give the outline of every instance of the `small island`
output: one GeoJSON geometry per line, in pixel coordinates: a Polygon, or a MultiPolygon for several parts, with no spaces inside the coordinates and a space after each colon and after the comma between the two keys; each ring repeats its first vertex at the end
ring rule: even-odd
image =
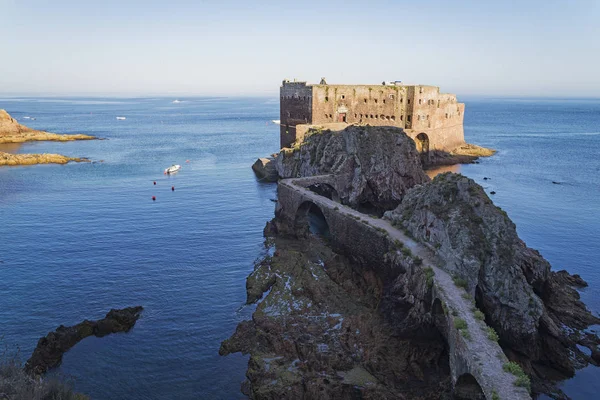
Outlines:
{"type": "MultiPolygon", "coordinates": [[[[55,141],[64,142],[78,140],[93,140],[97,137],[82,134],[66,135],[51,133],[32,129],[20,124],[4,110],[0,108],[0,144],[6,144],[21,143],[35,141],[55,141]]],[[[78,157],[69,157],[57,154],[13,154],[0,151],[0,166],[34,165],[35,164],[65,164],[69,162],[85,162],[90,161],[86,158],[78,157]]]]}

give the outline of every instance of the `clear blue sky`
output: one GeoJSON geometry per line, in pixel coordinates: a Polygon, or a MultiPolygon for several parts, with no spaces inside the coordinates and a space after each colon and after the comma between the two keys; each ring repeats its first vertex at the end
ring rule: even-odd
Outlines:
{"type": "Polygon", "coordinates": [[[222,0],[218,1],[36,0],[0,0],[0,94],[99,95],[275,95],[283,78],[317,81],[323,76],[331,83],[378,83],[384,80],[401,80],[408,83],[432,84],[459,95],[521,96],[600,97],[600,0],[544,1],[531,0],[511,1],[464,0],[366,1],[254,1],[222,0]]]}

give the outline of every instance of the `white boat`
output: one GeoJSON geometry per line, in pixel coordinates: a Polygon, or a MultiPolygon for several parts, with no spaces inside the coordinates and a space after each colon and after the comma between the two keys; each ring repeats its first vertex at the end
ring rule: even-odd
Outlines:
{"type": "Polygon", "coordinates": [[[177,99],[172,102],[172,103],[176,104],[181,103],[181,101],[177,99]]]}
{"type": "Polygon", "coordinates": [[[273,123],[279,125],[281,124],[281,121],[279,120],[272,120],[273,123]]]}
{"type": "Polygon", "coordinates": [[[126,117],[119,116],[115,118],[118,120],[126,120],[126,117]]]}
{"type": "Polygon", "coordinates": [[[172,166],[166,169],[165,168],[164,174],[172,174],[178,172],[181,168],[181,166],[179,165],[172,165],[172,166]]]}

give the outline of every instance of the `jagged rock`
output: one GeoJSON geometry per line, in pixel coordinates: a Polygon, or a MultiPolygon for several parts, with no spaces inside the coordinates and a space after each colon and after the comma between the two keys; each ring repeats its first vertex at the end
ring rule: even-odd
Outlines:
{"type": "Polygon", "coordinates": [[[504,211],[494,205],[481,187],[472,180],[458,174],[445,173],[437,176],[432,182],[413,188],[407,192],[401,204],[394,210],[386,213],[385,217],[407,230],[410,234],[436,251],[444,268],[454,273],[459,284],[475,297],[478,307],[485,313],[486,321],[500,334],[500,343],[511,358],[517,359],[534,378],[545,379],[557,377],[547,369],[557,370],[564,377],[572,376],[581,352],[576,346],[579,336],[573,333],[600,321],[588,311],[571,285],[584,285],[580,277],[570,275],[564,271],[551,272],[549,263],[535,250],[528,248],[517,235],[515,226],[504,211]]]}
{"type": "Polygon", "coordinates": [[[276,182],[278,178],[278,174],[272,157],[268,158],[259,158],[252,166],[253,170],[259,178],[271,182],[276,182]]]}
{"type": "Polygon", "coordinates": [[[275,163],[279,176],[283,178],[302,177],[330,174],[335,175],[335,188],[342,203],[357,207],[368,205],[384,210],[394,208],[400,201],[407,189],[415,185],[429,181],[421,166],[420,158],[413,141],[400,128],[390,127],[350,126],[343,130],[337,131],[311,129],[304,138],[303,142],[290,149],[283,149],[275,159],[275,163]]]}
{"type": "Polygon", "coordinates": [[[54,332],[50,332],[47,336],[40,339],[31,357],[25,364],[25,371],[32,375],[40,375],[46,373],[49,369],[57,367],[61,363],[63,354],[84,338],[94,335],[100,337],[113,333],[122,332],[128,332],[135,324],[144,308],[140,306],[121,309],[111,309],[106,315],[104,319],[93,321],[86,320],[74,326],[68,327],[61,325],[54,332]]]}

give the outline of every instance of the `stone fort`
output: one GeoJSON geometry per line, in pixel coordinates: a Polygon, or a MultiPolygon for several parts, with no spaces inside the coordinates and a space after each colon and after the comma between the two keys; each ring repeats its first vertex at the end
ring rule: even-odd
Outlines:
{"type": "Polygon", "coordinates": [[[440,93],[439,87],[424,85],[405,85],[398,81],[392,82],[384,82],[379,85],[329,85],[323,78],[319,84],[284,80],[280,90],[280,147],[291,147],[295,141],[301,141],[311,125],[342,129],[347,124],[393,126],[401,128],[415,141],[418,150],[423,153],[433,150],[450,151],[464,144],[463,118],[464,114],[464,103],[458,103],[456,96],[452,94],[440,93]]]}

